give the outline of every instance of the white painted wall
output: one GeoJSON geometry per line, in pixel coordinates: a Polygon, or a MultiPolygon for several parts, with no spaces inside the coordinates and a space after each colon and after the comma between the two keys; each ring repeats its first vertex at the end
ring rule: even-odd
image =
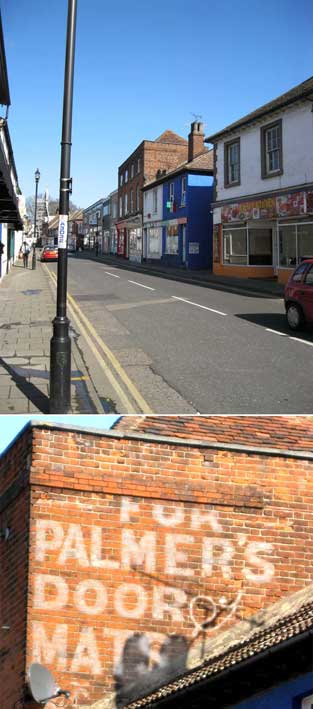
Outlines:
{"type": "Polygon", "coordinates": [[[228,135],[217,144],[217,200],[236,199],[243,196],[278,190],[313,182],[313,120],[312,103],[307,100],[304,104],[296,105],[274,114],[270,114],[264,119],[258,123],[242,129],[232,135],[228,135]],[[261,179],[261,127],[281,118],[282,120],[283,159],[283,174],[275,177],[261,179]],[[224,188],[224,142],[240,137],[241,167],[241,184],[237,186],[224,188]]]}
{"type": "Polygon", "coordinates": [[[163,216],[163,184],[151,189],[144,192],[144,222],[146,221],[150,222],[155,221],[161,221],[163,216]],[[157,189],[157,212],[153,212],[153,193],[154,189],[157,189]],[[148,214],[152,215],[148,218],[148,214]]]}

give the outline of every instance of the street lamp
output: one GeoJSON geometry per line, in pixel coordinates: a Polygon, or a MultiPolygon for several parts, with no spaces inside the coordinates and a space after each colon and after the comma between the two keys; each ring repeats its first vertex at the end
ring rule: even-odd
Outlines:
{"type": "Polygon", "coordinates": [[[36,226],[37,212],[37,205],[38,185],[40,177],[40,172],[38,168],[37,169],[35,173],[35,196],[34,227],[34,241],[33,245],[32,264],[32,270],[36,269],[36,232],[37,224],[36,226]]]}
{"type": "Polygon", "coordinates": [[[70,174],[72,115],[74,67],[77,0],[68,0],[67,32],[64,82],[63,113],[61,149],[58,244],[57,302],[56,316],[53,322],[53,334],[50,345],[50,413],[66,413],[70,410],[71,384],[71,343],[69,335],[69,320],[66,313],[67,299],[67,245],[69,202],[72,182],[70,174]]]}

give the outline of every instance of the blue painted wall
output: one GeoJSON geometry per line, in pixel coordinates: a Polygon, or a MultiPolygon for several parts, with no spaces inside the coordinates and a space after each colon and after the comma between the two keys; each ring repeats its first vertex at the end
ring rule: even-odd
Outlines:
{"type": "MultiPolygon", "coordinates": [[[[211,204],[213,196],[213,177],[201,175],[189,174],[185,172],[163,183],[163,221],[169,222],[183,217],[187,218],[186,231],[186,268],[193,269],[208,268],[212,266],[212,225],[211,204]],[[170,185],[173,181],[174,185],[174,201],[176,208],[173,212],[165,206],[170,200],[170,185]],[[186,179],[186,204],[181,207],[182,185],[182,179],[185,175],[186,179]],[[189,242],[199,243],[199,253],[189,254],[189,242]]],[[[166,227],[163,227],[162,242],[162,261],[167,264],[178,267],[183,265],[183,225],[178,225],[179,235],[179,248],[178,255],[166,254],[166,227]]]]}
{"type": "Polygon", "coordinates": [[[307,673],[295,679],[280,685],[272,689],[261,694],[256,695],[252,698],[243,701],[238,704],[233,705],[233,709],[301,709],[302,698],[313,693],[313,673],[307,673]]]}

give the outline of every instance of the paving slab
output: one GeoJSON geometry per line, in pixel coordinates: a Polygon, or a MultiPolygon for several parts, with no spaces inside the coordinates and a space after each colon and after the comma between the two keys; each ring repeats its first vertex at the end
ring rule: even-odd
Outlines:
{"type": "MultiPolygon", "coordinates": [[[[0,413],[18,414],[25,413],[49,413],[49,380],[50,358],[50,341],[52,334],[52,321],[55,316],[55,291],[41,263],[37,262],[36,269],[23,269],[19,266],[13,267],[0,286],[0,413]]],[[[71,331],[72,349],[72,360],[71,413],[104,413],[104,409],[82,355],[76,344],[73,331],[71,331]]]]}

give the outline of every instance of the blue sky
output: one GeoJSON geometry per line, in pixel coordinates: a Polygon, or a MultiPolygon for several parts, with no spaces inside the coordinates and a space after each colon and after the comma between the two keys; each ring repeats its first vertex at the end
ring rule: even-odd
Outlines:
{"type": "Polygon", "coordinates": [[[72,416],[68,415],[64,416],[58,415],[34,415],[31,416],[27,415],[14,415],[10,416],[0,415],[0,454],[11,442],[27,423],[29,421],[36,419],[42,421],[56,421],[60,423],[69,423],[86,427],[88,426],[100,429],[109,429],[116,420],[117,420],[118,416],[108,415],[74,415],[72,416]]]}
{"type": "MultiPolygon", "coordinates": [[[[77,35],[73,115],[72,155],[73,201],[84,208],[117,187],[117,167],[143,139],[154,139],[167,128],[187,137],[193,113],[202,115],[207,136],[313,75],[313,4],[311,0],[236,0],[199,0],[195,3],[184,0],[159,0],[154,4],[141,0],[110,2],[99,0],[78,0],[77,35]]],[[[39,191],[48,187],[51,195],[58,197],[67,2],[63,0],[43,3],[38,0],[0,0],[3,22],[12,105],[10,109],[9,124],[20,185],[26,197],[34,192],[34,172],[38,166],[41,173],[39,191]]]]}

